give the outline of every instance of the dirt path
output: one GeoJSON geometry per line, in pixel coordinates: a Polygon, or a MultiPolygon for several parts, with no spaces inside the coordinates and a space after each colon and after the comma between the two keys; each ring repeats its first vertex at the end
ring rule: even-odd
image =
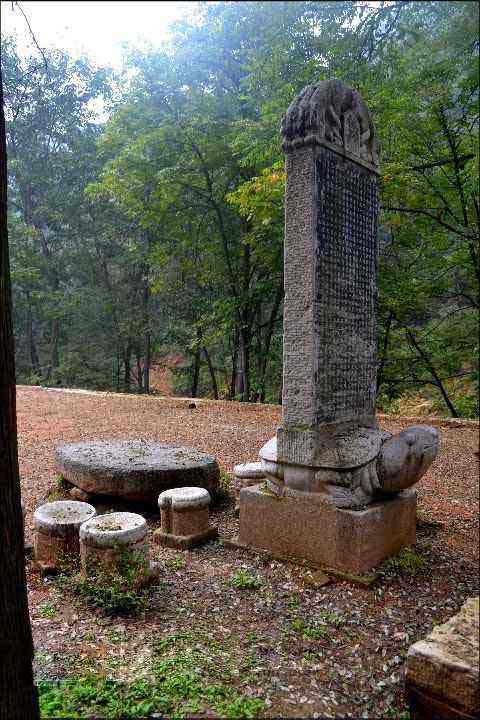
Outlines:
{"type": "MultiPolygon", "coordinates": [[[[302,568],[269,561],[210,542],[205,548],[178,553],[153,547],[151,552],[162,565],[162,586],[153,594],[147,611],[139,618],[105,619],[72,603],[53,580],[43,580],[29,567],[30,604],[37,655],[37,677],[53,679],[101,670],[105,677],[131,681],[151,673],[160,637],[178,661],[186,646],[200,648],[198,664],[211,657],[212,663],[196,668],[204,682],[225,676],[244,698],[261,700],[261,715],[299,717],[399,717],[404,707],[402,685],[404,658],[409,645],[452,615],[466,598],[478,592],[478,426],[442,426],[442,451],[437,461],[420,484],[417,556],[420,566],[415,575],[406,567],[389,567],[373,588],[365,589],[338,582],[319,588],[311,586],[302,568]],[[240,570],[257,579],[255,588],[236,588],[231,579],[240,570]]],[[[189,409],[187,400],[62,392],[24,387],[18,389],[19,452],[23,500],[27,507],[27,535],[31,537],[31,515],[34,508],[57,493],[53,450],[58,443],[97,438],[148,438],[195,447],[215,455],[224,470],[231,473],[234,463],[256,459],[258,449],[274,434],[280,419],[280,407],[220,402],[200,402],[198,409],[189,409]]],[[[214,510],[214,521],[225,535],[232,535],[238,528],[232,507],[214,510]]],[[[410,422],[386,417],[381,424],[387,429],[396,431],[410,422]]],[[[175,696],[174,709],[180,715],[187,701],[175,696]]],[[[146,516],[152,531],[160,523],[155,514],[146,516]]]]}

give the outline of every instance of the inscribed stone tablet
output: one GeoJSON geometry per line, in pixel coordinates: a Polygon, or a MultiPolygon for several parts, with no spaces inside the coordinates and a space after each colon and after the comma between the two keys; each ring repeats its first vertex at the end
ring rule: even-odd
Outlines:
{"type": "Polygon", "coordinates": [[[316,160],[315,172],[317,218],[315,243],[314,340],[316,346],[314,355],[315,425],[352,420],[374,414],[376,386],[377,300],[377,231],[378,197],[376,177],[356,164],[326,149],[320,149],[316,160]]]}

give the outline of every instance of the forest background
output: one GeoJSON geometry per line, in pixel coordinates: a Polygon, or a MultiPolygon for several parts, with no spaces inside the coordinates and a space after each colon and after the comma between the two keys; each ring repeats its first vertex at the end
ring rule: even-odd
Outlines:
{"type": "Polygon", "coordinates": [[[381,146],[381,181],[378,406],[380,410],[478,417],[479,200],[478,193],[478,3],[469,2],[421,2],[378,3],[332,2],[245,2],[195,3],[159,48],[130,52],[123,72],[94,66],[88,58],[74,59],[65,51],[50,49],[26,58],[17,51],[15,37],[2,37],[9,182],[9,230],[12,270],[17,383],[148,393],[157,390],[153,373],[169,372],[168,390],[183,395],[265,402],[281,402],[283,278],[283,201],[285,178],[279,130],[281,117],[296,94],[308,83],[336,77],[359,89],[374,118],[381,146]]]}

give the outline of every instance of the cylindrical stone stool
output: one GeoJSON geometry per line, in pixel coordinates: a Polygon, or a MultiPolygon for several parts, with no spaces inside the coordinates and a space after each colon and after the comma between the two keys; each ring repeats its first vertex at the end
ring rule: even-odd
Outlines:
{"type": "Polygon", "coordinates": [[[216,537],[218,533],[216,528],[209,526],[209,507],[211,499],[207,490],[196,487],[184,487],[164,491],[159,496],[158,502],[161,516],[161,528],[154,533],[154,538],[156,542],[162,545],[174,548],[185,549],[202,544],[216,537]]]}
{"type": "Polygon", "coordinates": [[[84,576],[97,575],[99,571],[103,574],[117,573],[121,575],[135,575],[140,584],[150,573],[150,567],[148,546],[146,542],[147,526],[145,519],[139,514],[127,512],[114,512],[93,518],[84,523],[80,529],[80,545],[81,571],[84,576]]]}
{"type": "Polygon", "coordinates": [[[258,484],[266,477],[261,462],[250,462],[252,463],[238,464],[234,466],[234,477],[233,486],[237,499],[235,509],[237,513],[239,509],[239,495],[242,488],[258,484]]]}
{"type": "Polygon", "coordinates": [[[41,505],[34,513],[34,555],[35,561],[42,571],[57,570],[65,558],[79,556],[79,529],[81,524],[95,516],[97,510],[91,505],[86,503],[74,501],[57,501],[41,505]]]}

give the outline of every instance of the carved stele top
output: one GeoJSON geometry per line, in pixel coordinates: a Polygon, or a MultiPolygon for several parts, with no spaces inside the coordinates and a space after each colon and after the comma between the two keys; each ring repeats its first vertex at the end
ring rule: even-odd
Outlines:
{"type": "Polygon", "coordinates": [[[379,150],[374,127],[368,110],[359,93],[345,85],[342,81],[333,79],[306,86],[290,105],[282,122],[282,132],[284,140],[282,146],[283,152],[290,152],[296,148],[308,145],[323,145],[364,165],[377,172],[379,163],[379,150]]]}

